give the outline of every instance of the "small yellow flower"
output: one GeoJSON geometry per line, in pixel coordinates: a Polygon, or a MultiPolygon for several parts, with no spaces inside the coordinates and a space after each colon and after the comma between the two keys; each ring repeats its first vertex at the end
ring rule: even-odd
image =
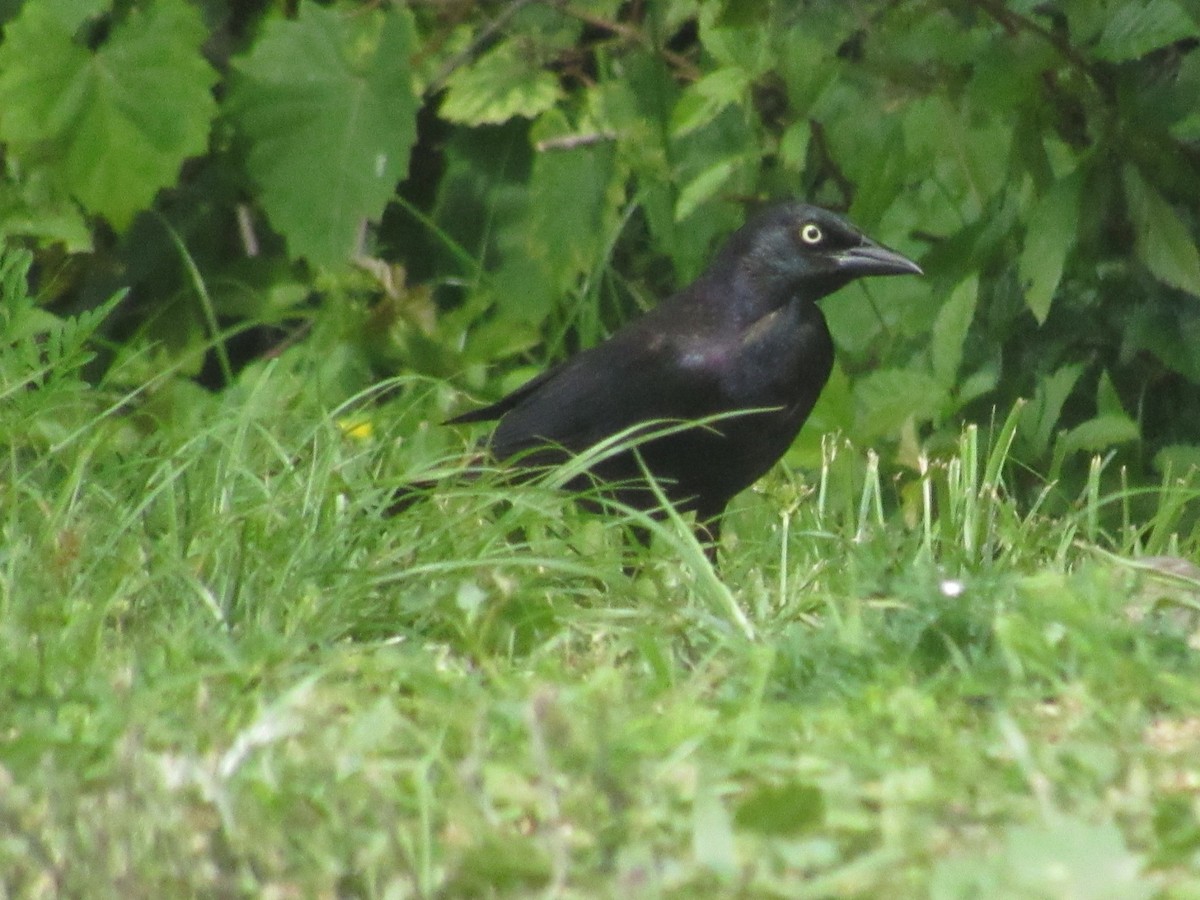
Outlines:
{"type": "Polygon", "coordinates": [[[369,420],[353,419],[342,419],[338,421],[338,425],[346,437],[364,441],[373,438],[373,425],[369,420]]]}

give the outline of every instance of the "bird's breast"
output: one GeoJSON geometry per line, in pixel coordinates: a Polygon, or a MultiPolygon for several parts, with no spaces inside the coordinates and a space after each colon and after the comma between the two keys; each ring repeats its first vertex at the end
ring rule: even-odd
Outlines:
{"type": "Polygon", "coordinates": [[[725,369],[726,377],[723,386],[731,403],[745,407],[805,407],[805,415],[826,381],[832,368],[833,354],[832,341],[823,316],[814,304],[795,300],[764,315],[742,330],[738,336],[733,361],[725,369]]]}

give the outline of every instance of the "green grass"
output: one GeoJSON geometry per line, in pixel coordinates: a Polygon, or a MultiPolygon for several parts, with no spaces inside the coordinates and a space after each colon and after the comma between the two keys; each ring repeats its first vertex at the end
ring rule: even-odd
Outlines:
{"type": "Polygon", "coordinates": [[[1005,492],[1013,417],[988,434],[968,428],[952,455],[896,480],[881,476],[874,456],[830,440],[819,471],[778,470],[735,503],[716,572],[681,520],[658,522],[648,550],[626,539],[636,512],[591,513],[547,485],[508,487],[495,475],[456,481],[463,437],[434,426],[451,399],[443,386],[403,382],[336,407],[322,358],[299,351],[249,371],[224,395],[208,395],[177,379],[139,380],[148,359],[126,361],[100,390],[85,390],[63,360],[0,396],[0,673],[0,870],[7,896],[721,897],[1185,897],[1200,893],[1200,580],[1179,558],[1197,558],[1196,482],[1171,478],[1155,491],[1105,492],[1098,461],[1090,487],[1052,520],[1005,492]],[[394,519],[382,515],[395,485],[433,473],[445,486],[394,519]]]}

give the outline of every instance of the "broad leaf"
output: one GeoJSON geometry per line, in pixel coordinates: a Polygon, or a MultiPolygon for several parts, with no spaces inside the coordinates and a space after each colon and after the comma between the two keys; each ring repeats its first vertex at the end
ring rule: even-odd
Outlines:
{"type": "Polygon", "coordinates": [[[1055,455],[1061,458],[1078,451],[1100,452],[1118,444],[1137,440],[1141,437],[1138,425],[1126,412],[1107,372],[1103,372],[1098,382],[1096,403],[1097,415],[1073,428],[1062,437],[1055,455]]]}
{"type": "Polygon", "coordinates": [[[1100,37],[1095,53],[1098,58],[1115,62],[1138,58],[1156,49],[1184,38],[1195,37],[1200,28],[1197,23],[1176,0],[1150,0],[1146,3],[1129,3],[1117,4],[1100,37]]]}
{"type": "Polygon", "coordinates": [[[715,195],[734,173],[742,160],[735,158],[721,160],[701,172],[684,186],[681,190],[675,206],[675,221],[682,221],[692,214],[696,209],[715,195]]]}
{"type": "Polygon", "coordinates": [[[806,121],[800,121],[792,124],[784,132],[780,139],[778,151],[781,162],[789,169],[802,170],[806,161],[811,134],[811,125],[806,121]]]}
{"type": "Polygon", "coordinates": [[[1200,253],[1187,227],[1167,201],[1147,182],[1133,166],[1125,166],[1124,179],[1130,214],[1136,229],[1136,254],[1155,276],[1165,283],[1200,297],[1200,253]]]}
{"type": "Polygon", "coordinates": [[[1123,414],[1108,414],[1095,417],[1074,427],[1062,437],[1060,450],[1055,451],[1064,457],[1078,451],[1101,452],[1119,444],[1139,440],[1140,432],[1136,423],[1123,414]]]}
{"type": "Polygon", "coordinates": [[[1142,303],[1130,313],[1123,331],[1124,342],[1122,348],[1122,356],[1129,359],[1142,350],[1152,354],[1163,364],[1200,385],[1200,312],[1194,303],[1142,303]]]}
{"type": "Polygon", "coordinates": [[[1103,371],[1098,381],[1097,388],[1096,408],[1099,415],[1115,415],[1128,417],[1122,402],[1108,371],[1103,371]]]}
{"type": "Polygon", "coordinates": [[[1040,457],[1049,449],[1052,436],[1061,416],[1062,408],[1085,369],[1084,364],[1069,364],[1061,367],[1049,376],[1042,379],[1031,401],[1023,408],[1021,416],[1021,439],[1033,457],[1040,457]]]}
{"type": "Polygon", "coordinates": [[[1044,323],[1048,315],[1053,297],[1060,281],[1067,256],[1076,241],[1080,202],[1081,179],[1074,174],[1057,182],[1038,204],[1030,217],[1020,260],[1020,275],[1027,286],[1025,295],[1026,305],[1040,324],[1044,323]]]}
{"type": "Polygon", "coordinates": [[[854,390],[863,438],[894,435],[909,417],[921,423],[934,418],[947,400],[947,388],[931,375],[924,372],[904,369],[885,369],[867,375],[859,381],[854,390]]]}
{"type": "MultiPolygon", "coordinates": [[[[614,145],[608,141],[571,148],[541,150],[535,155],[529,184],[532,250],[551,255],[560,274],[568,279],[589,271],[596,265],[609,235],[620,190],[611,190],[615,153],[614,145]]],[[[568,132],[568,124],[560,113],[552,111],[537,122],[530,137],[536,142],[550,137],[560,137],[568,132]]]]}
{"type": "Polygon", "coordinates": [[[205,151],[210,123],[216,108],[210,90],[217,77],[199,50],[208,35],[196,9],[182,0],[159,0],[133,9],[94,53],[74,41],[72,27],[80,17],[65,15],[63,4],[26,3],[20,16],[8,25],[0,52],[0,137],[9,144],[12,153],[50,171],[63,188],[93,213],[105,216],[117,229],[125,229],[136,213],[149,206],[158,190],[174,182],[185,158],[205,151]]]}
{"type": "Polygon", "coordinates": [[[501,43],[470,65],[457,69],[446,82],[447,92],[438,114],[447,120],[468,125],[499,124],[515,117],[533,118],[553,106],[561,94],[556,77],[542,69],[522,51],[514,39],[501,43]]]}
{"type": "Polygon", "coordinates": [[[1164,474],[1169,474],[1179,477],[1194,469],[1200,472],[1200,446],[1175,444],[1163,447],[1155,456],[1153,463],[1156,470],[1164,474]]]}
{"type": "MultiPolygon", "coordinates": [[[[586,146],[541,150],[535,155],[527,188],[528,210],[511,231],[517,236],[512,246],[506,248],[504,263],[492,281],[505,319],[529,323],[539,323],[574,285],[601,262],[604,248],[612,229],[619,192],[611,191],[615,151],[612,143],[602,142],[586,146]]],[[[535,142],[564,135],[568,125],[560,113],[551,110],[535,124],[531,137],[535,142]]]]}
{"type": "Polygon", "coordinates": [[[681,137],[709,123],[727,107],[745,97],[750,81],[748,73],[738,67],[725,67],[707,75],[688,87],[681,95],[672,112],[670,128],[673,137],[681,137]]]}
{"type": "Polygon", "coordinates": [[[380,217],[397,184],[407,173],[410,150],[416,136],[416,102],[409,60],[414,42],[411,13],[395,6],[348,15],[304,1],[295,21],[269,21],[249,55],[239,60],[231,103],[237,124],[250,141],[247,167],[261,188],[261,202],[273,224],[287,239],[290,254],[320,265],[339,265],[351,257],[363,221],[380,217]]]}
{"type": "Polygon", "coordinates": [[[931,351],[934,376],[946,386],[953,386],[962,360],[964,343],[975,312],[979,285],[977,276],[972,276],[959,284],[939,311],[933,327],[931,351]]]}
{"type": "Polygon", "coordinates": [[[92,234],[85,216],[76,204],[64,195],[45,170],[34,170],[19,184],[10,182],[0,183],[0,244],[12,235],[31,236],[47,243],[60,242],[69,253],[91,252],[92,247],[92,234]]]}

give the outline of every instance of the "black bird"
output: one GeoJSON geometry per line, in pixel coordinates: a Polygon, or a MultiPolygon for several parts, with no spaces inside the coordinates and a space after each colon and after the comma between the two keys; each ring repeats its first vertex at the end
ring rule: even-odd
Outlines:
{"type": "MultiPolygon", "coordinates": [[[[523,467],[552,465],[632,427],[642,426],[647,434],[662,429],[663,420],[686,421],[734,414],[640,442],[636,452],[678,509],[695,511],[699,526],[715,541],[721,515],[731,498],[757,480],[785,453],[811,411],[832,369],[834,345],[817,301],[862,276],[923,273],[918,264],[868,238],[846,220],[826,210],[794,201],[767,208],[730,237],[705,273],[687,287],[597,345],[544,372],[496,403],[451,419],[448,425],[499,419],[489,446],[494,457],[523,467]]],[[[633,451],[627,450],[596,463],[589,471],[620,500],[643,510],[657,505],[633,451]]]]}

